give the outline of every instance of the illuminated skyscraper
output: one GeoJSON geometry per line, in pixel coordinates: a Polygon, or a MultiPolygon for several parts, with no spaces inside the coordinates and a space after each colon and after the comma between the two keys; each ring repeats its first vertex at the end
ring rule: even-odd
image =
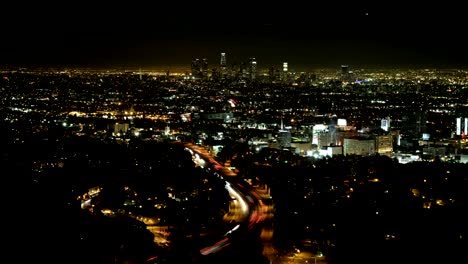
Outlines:
{"type": "Polygon", "coordinates": [[[276,81],[280,76],[280,72],[278,68],[274,66],[272,66],[271,68],[270,66],[269,73],[270,81],[276,81]]]}
{"type": "Polygon", "coordinates": [[[287,148],[291,147],[291,143],[292,139],[291,136],[291,132],[287,129],[285,129],[283,123],[283,119],[281,119],[281,122],[280,129],[278,132],[278,146],[280,149],[287,148]]]}
{"type": "Polygon", "coordinates": [[[199,59],[195,58],[196,59],[192,59],[191,68],[191,73],[193,77],[199,78],[201,75],[201,63],[199,59]]]}
{"type": "Polygon", "coordinates": [[[456,135],[460,135],[464,134],[465,136],[468,135],[468,118],[464,118],[464,120],[462,117],[458,117],[457,119],[456,117],[456,135]]]}
{"type": "Polygon", "coordinates": [[[225,69],[227,64],[226,63],[226,53],[222,52],[224,53],[221,53],[220,64],[221,69],[225,69]]]}
{"type": "Polygon", "coordinates": [[[468,136],[468,118],[465,118],[464,121],[464,132],[465,136],[468,136]]]}
{"type": "Polygon", "coordinates": [[[257,63],[255,59],[256,58],[249,58],[249,72],[251,80],[254,80],[256,78],[257,68],[257,63]]]}
{"type": "Polygon", "coordinates": [[[194,76],[196,78],[203,78],[208,76],[208,62],[206,58],[201,59],[195,58],[193,59],[192,60],[191,68],[192,76],[194,76]]]}
{"type": "Polygon", "coordinates": [[[342,75],[345,75],[349,73],[349,69],[348,65],[341,65],[341,71],[342,75]]]}
{"type": "Polygon", "coordinates": [[[281,75],[282,82],[283,81],[287,81],[288,77],[288,62],[283,62],[282,70],[281,75]]]}
{"type": "Polygon", "coordinates": [[[341,80],[345,82],[349,81],[350,77],[350,74],[348,65],[341,65],[341,80]]]}
{"type": "Polygon", "coordinates": [[[202,77],[207,77],[208,75],[208,62],[206,58],[203,58],[201,63],[201,67],[202,77]]]}
{"type": "Polygon", "coordinates": [[[385,131],[389,131],[390,127],[390,119],[388,116],[387,118],[381,119],[381,128],[385,131]]]}
{"type": "Polygon", "coordinates": [[[226,57],[226,53],[222,52],[224,53],[221,53],[220,62],[220,73],[222,77],[225,77],[227,73],[227,66],[226,57]]]}

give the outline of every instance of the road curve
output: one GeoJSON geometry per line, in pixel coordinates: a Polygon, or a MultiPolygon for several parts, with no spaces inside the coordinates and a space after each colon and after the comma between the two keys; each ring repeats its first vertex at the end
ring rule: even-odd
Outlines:
{"type": "Polygon", "coordinates": [[[262,219],[261,214],[261,202],[256,196],[251,194],[247,187],[237,182],[236,174],[231,170],[223,166],[213,159],[209,152],[201,146],[190,143],[184,143],[185,148],[191,153],[195,163],[210,169],[217,176],[225,181],[225,187],[233,199],[235,206],[232,208],[234,217],[233,220],[238,223],[230,230],[228,230],[221,239],[212,245],[200,249],[200,252],[203,256],[217,252],[232,243],[232,237],[234,236],[238,237],[242,235],[242,232],[247,232],[253,228],[256,224],[260,223],[262,219]]]}

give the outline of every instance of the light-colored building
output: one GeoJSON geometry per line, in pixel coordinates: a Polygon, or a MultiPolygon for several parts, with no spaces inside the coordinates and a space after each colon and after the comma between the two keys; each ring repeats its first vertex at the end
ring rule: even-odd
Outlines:
{"type": "Polygon", "coordinates": [[[376,152],[382,155],[390,155],[393,151],[393,136],[390,134],[386,135],[381,135],[375,136],[375,144],[376,152]]]}
{"type": "Polygon", "coordinates": [[[351,138],[345,138],[344,141],[343,149],[344,155],[356,155],[367,156],[375,154],[375,141],[373,138],[357,137],[353,137],[351,138]]]}
{"type": "Polygon", "coordinates": [[[325,148],[323,147],[329,146],[333,144],[335,144],[336,141],[333,134],[330,132],[322,132],[316,134],[318,140],[317,144],[317,148],[320,149],[325,148]]]}
{"type": "Polygon", "coordinates": [[[128,131],[129,127],[129,123],[115,123],[113,127],[114,129],[114,134],[121,134],[119,135],[126,133],[128,131]]]}

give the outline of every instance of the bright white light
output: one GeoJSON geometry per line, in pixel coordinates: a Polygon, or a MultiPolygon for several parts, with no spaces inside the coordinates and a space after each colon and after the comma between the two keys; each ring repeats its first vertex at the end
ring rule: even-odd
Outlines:
{"type": "Polygon", "coordinates": [[[249,208],[247,203],[243,197],[238,193],[239,192],[230,186],[229,182],[226,182],[225,187],[228,191],[231,197],[235,197],[236,200],[240,202],[239,203],[241,207],[241,212],[247,216],[249,212],[249,208]]]}

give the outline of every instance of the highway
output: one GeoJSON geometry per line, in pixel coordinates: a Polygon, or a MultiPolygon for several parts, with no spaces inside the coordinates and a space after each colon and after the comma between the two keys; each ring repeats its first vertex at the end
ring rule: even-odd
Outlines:
{"type": "MultiPolygon", "coordinates": [[[[223,248],[229,246],[232,241],[231,236],[238,232],[237,237],[242,237],[247,232],[265,220],[272,220],[274,213],[274,206],[270,204],[265,204],[261,201],[270,197],[268,186],[260,186],[255,188],[242,181],[239,181],[236,174],[230,169],[223,166],[213,159],[209,152],[201,146],[188,143],[184,143],[185,147],[191,152],[194,162],[200,166],[212,169],[216,175],[226,181],[226,188],[233,199],[229,211],[225,216],[225,220],[230,221],[234,221],[239,224],[229,231],[214,244],[200,250],[201,255],[206,255],[217,252],[223,248]]],[[[263,246],[263,254],[272,264],[295,263],[302,263],[327,264],[325,257],[316,255],[310,252],[296,250],[289,255],[280,256],[272,243],[273,233],[273,225],[266,223],[262,225],[262,230],[260,236],[263,246]]]]}
{"type": "Polygon", "coordinates": [[[235,173],[230,169],[223,166],[213,159],[207,150],[200,146],[189,143],[185,143],[184,145],[191,154],[194,161],[198,166],[212,170],[214,174],[225,181],[225,187],[229,193],[232,199],[229,212],[225,215],[224,219],[229,222],[239,223],[230,230],[227,230],[223,237],[222,237],[214,244],[203,248],[199,251],[202,255],[206,255],[214,253],[231,244],[232,242],[232,238],[241,236],[242,232],[247,232],[260,222],[265,219],[263,212],[262,204],[257,194],[252,194],[249,188],[238,181],[235,173]]]}
{"type": "MultiPolygon", "coordinates": [[[[271,198],[269,194],[269,189],[266,185],[252,186],[248,183],[242,180],[230,169],[219,164],[204,147],[188,143],[184,143],[185,150],[190,152],[193,162],[211,174],[217,177],[224,182],[224,186],[231,198],[228,212],[224,215],[223,220],[229,224],[225,231],[219,234],[218,238],[214,237],[214,241],[194,249],[202,256],[207,256],[218,252],[231,245],[239,245],[245,242],[245,238],[259,231],[260,239],[263,246],[263,256],[267,258],[271,264],[294,263],[314,263],[327,264],[322,256],[316,256],[309,252],[294,252],[288,255],[280,256],[272,243],[273,233],[273,225],[271,221],[264,220],[272,220],[274,215],[274,206],[271,202],[271,198]]],[[[164,245],[168,243],[167,239],[169,234],[167,226],[161,226],[156,219],[137,216],[136,218],[146,224],[149,231],[154,234],[155,242],[159,245],[164,245]]],[[[100,193],[100,188],[92,188],[82,197],[81,204],[81,208],[92,210],[91,199],[100,193]]],[[[146,263],[153,263],[156,259],[150,258],[146,263]]],[[[111,212],[102,212],[105,214],[111,214],[114,212],[107,210],[111,212]]]]}

